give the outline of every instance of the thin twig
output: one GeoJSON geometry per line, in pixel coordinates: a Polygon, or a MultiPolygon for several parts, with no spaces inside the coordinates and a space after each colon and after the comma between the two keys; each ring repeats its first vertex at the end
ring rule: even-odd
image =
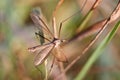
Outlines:
{"type": "Polygon", "coordinates": [[[60,0],[57,5],[53,12],[53,17],[57,16],[56,15],[56,12],[60,6],[61,6],[64,1],[65,0],[60,0]]]}

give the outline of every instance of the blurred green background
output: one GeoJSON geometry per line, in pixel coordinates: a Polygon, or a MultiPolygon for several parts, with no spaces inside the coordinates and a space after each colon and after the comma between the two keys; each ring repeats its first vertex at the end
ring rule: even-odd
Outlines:
{"type": "MultiPolygon", "coordinates": [[[[57,4],[58,0],[1,0],[0,3],[0,80],[44,80],[42,79],[40,74],[42,74],[34,67],[33,60],[33,55],[28,52],[26,48],[31,47],[40,44],[36,37],[34,33],[38,31],[34,24],[33,23],[30,17],[30,13],[32,9],[36,8],[40,8],[41,9],[41,13],[45,18],[50,29],[52,27],[51,24],[52,13],[54,9],[57,4]]],[[[99,58],[86,76],[87,77],[83,80],[120,80],[120,61],[119,63],[120,57],[120,41],[119,43],[120,37],[120,31],[119,29],[115,36],[112,40],[111,42],[104,51],[102,56],[99,58]]],[[[87,5],[86,3],[85,7],[81,13],[74,16],[64,23],[62,28],[61,37],[63,39],[70,39],[76,32],[77,27],[79,27],[81,20],[89,10],[95,0],[88,0],[87,5]]],[[[82,5],[84,1],[82,0],[65,0],[63,4],[61,6],[57,11],[56,20],[57,18],[57,26],[59,26],[59,23],[67,18],[76,12],[81,9],[81,5],[82,5]]],[[[90,21],[86,25],[86,27],[91,25],[99,21],[108,17],[115,7],[118,1],[119,0],[103,0],[100,5],[99,5],[95,11],[93,16],[92,16],[90,21]]],[[[91,36],[81,41],[77,40],[66,46],[65,45],[66,57],[67,55],[69,61],[73,61],[78,54],[79,56],[81,52],[88,43],[91,36]],[[70,50],[73,49],[72,51],[70,50]]],[[[101,41],[104,37],[104,33],[103,36],[97,41],[95,46],[85,55],[66,73],[68,77],[68,80],[73,80],[74,78],[78,73],[96,46],[100,44],[101,41]]],[[[106,31],[105,33],[113,27],[116,22],[113,22],[106,31]]],[[[43,69],[43,66],[41,66],[41,69],[43,69]]],[[[43,73],[44,75],[44,70],[43,73]]]]}

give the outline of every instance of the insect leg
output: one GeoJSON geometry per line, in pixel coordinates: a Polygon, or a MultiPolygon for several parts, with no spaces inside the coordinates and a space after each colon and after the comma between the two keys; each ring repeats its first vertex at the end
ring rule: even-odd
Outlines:
{"type": "Polygon", "coordinates": [[[52,65],[51,63],[50,69],[48,73],[48,79],[53,68],[55,61],[55,56],[53,56],[52,65]]]}
{"type": "Polygon", "coordinates": [[[73,14],[72,15],[61,22],[60,23],[58,34],[58,37],[60,37],[61,27],[62,29],[62,24],[74,16],[81,12],[82,12],[83,8],[84,10],[85,5],[87,2],[87,0],[85,0],[80,10],[77,12],[73,14]]]}

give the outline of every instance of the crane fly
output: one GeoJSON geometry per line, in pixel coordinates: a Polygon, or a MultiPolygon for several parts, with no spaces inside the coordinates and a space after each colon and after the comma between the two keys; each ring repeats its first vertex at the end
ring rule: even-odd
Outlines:
{"type": "Polygon", "coordinates": [[[49,39],[39,34],[40,36],[50,42],[42,45],[38,45],[30,48],[28,48],[28,52],[29,51],[35,54],[34,63],[35,66],[37,66],[43,63],[54,49],[54,53],[52,53],[58,61],[63,62],[67,62],[67,60],[66,56],[65,56],[63,51],[61,47],[61,43],[62,43],[66,40],[61,40],[60,38],[60,34],[61,26],[60,24],[59,31],[58,33],[57,31],[55,17],[52,18],[52,23],[53,31],[54,31],[53,33],[51,32],[46,24],[38,14],[32,13],[30,15],[33,21],[39,30],[42,29],[46,32],[46,34],[51,36],[52,40],[49,39]]]}

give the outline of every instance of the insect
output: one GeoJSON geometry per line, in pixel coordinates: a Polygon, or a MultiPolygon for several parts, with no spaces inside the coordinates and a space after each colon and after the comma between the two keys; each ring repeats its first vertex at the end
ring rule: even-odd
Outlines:
{"type": "Polygon", "coordinates": [[[60,33],[61,25],[59,29],[59,35],[56,28],[56,22],[54,17],[53,16],[52,22],[53,30],[54,32],[52,33],[49,29],[45,22],[43,21],[39,15],[33,12],[32,14],[31,12],[31,17],[33,21],[36,25],[39,25],[38,29],[41,30],[39,29],[43,29],[47,34],[51,36],[52,40],[49,39],[45,37],[40,34],[37,34],[48,41],[50,42],[42,45],[38,45],[27,49],[29,50],[29,51],[36,54],[35,58],[34,59],[34,65],[37,66],[43,63],[47,58],[54,49],[54,53],[52,53],[58,61],[63,62],[67,62],[67,60],[66,56],[65,56],[63,51],[61,47],[61,44],[65,42],[65,40],[61,40],[59,36],[60,36],[60,33]]]}
{"type": "Polygon", "coordinates": [[[85,0],[80,10],[74,14],[67,18],[61,22],[60,21],[60,25],[58,29],[58,33],[57,30],[55,17],[55,13],[57,9],[57,8],[61,7],[60,6],[64,1],[65,0],[60,0],[58,3],[58,4],[53,12],[52,22],[53,32],[53,33],[50,31],[47,25],[38,14],[38,10],[36,13],[34,12],[31,13],[31,17],[33,21],[39,30],[41,31],[41,28],[48,36],[49,34],[52,39],[53,40],[50,40],[42,35],[38,33],[36,33],[36,34],[45,39],[48,41],[49,41],[49,43],[42,45],[38,45],[27,49],[29,50],[29,51],[36,54],[34,61],[34,65],[36,66],[42,64],[54,49],[54,53],[52,53],[58,61],[63,62],[68,62],[68,61],[65,55],[64,56],[64,51],[62,50],[61,45],[63,43],[67,41],[65,40],[61,40],[60,38],[60,34],[62,26],[62,24],[70,18],[81,12],[87,2],[87,0],[85,0]]]}

